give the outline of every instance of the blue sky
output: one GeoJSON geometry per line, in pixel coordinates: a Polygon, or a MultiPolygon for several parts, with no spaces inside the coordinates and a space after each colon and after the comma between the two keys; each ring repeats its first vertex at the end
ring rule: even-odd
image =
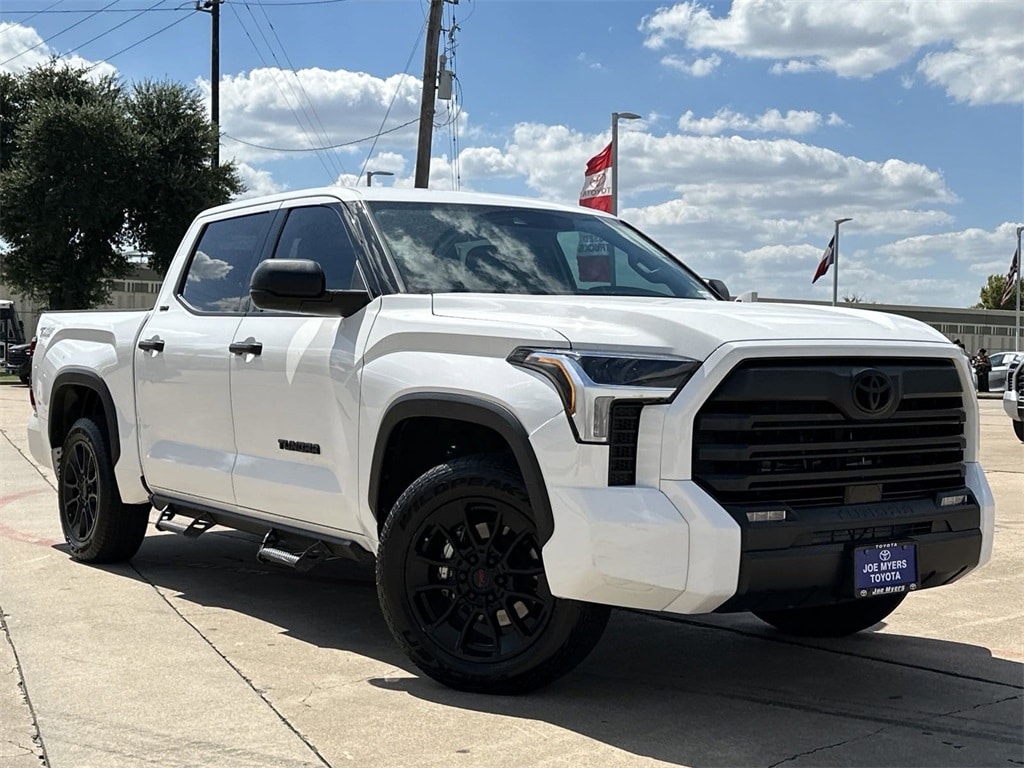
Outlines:
{"type": "MultiPolygon", "coordinates": [[[[809,283],[838,216],[854,217],[842,227],[840,293],[880,302],[962,307],[975,303],[988,274],[1006,274],[1015,245],[1014,227],[1024,220],[1024,2],[1017,0],[929,0],[666,2],[635,0],[463,0],[446,6],[445,29],[453,23],[457,103],[440,103],[432,153],[431,186],[520,194],[572,203],[578,198],[585,161],[608,143],[611,111],[640,113],[643,120],[620,123],[620,212],[705,275],[725,279],[734,293],[755,290],[766,296],[830,300],[831,276],[809,283]]],[[[368,169],[394,172],[374,184],[413,185],[416,124],[370,140],[335,150],[276,152],[250,146],[302,149],[355,141],[413,120],[419,112],[426,0],[225,1],[221,17],[221,89],[222,159],[235,159],[252,194],[356,181],[368,169]]],[[[19,71],[52,55],[117,74],[127,83],[149,78],[181,80],[209,93],[210,17],[177,0],[3,0],[0,15],[0,70],[19,71]]]]}

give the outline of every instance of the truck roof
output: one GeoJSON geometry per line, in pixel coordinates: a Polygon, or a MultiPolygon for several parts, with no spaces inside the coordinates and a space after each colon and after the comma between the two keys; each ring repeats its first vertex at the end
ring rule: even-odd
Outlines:
{"type": "Polygon", "coordinates": [[[353,187],[330,186],[314,188],[299,189],[273,195],[242,199],[204,211],[204,213],[220,213],[268,203],[318,196],[329,196],[345,201],[429,202],[440,203],[490,205],[537,208],[570,212],[584,212],[607,215],[594,210],[526,197],[485,193],[413,188],[379,187],[353,187]]]}

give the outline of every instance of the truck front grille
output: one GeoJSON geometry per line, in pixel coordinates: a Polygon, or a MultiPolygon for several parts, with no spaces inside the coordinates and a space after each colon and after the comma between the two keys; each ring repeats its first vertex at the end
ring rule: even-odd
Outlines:
{"type": "Polygon", "coordinates": [[[695,421],[692,471],[694,479],[722,505],[783,503],[795,508],[931,498],[938,492],[964,486],[965,410],[959,377],[951,360],[847,358],[747,361],[733,370],[699,411],[695,421]]]}

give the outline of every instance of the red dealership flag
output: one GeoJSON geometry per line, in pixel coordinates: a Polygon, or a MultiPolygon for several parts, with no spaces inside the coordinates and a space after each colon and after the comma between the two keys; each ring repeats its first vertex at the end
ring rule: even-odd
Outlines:
{"type": "Polygon", "coordinates": [[[826,274],[829,268],[834,262],[834,254],[835,236],[832,237],[818,265],[812,280],[812,285],[821,277],[826,274]]]}
{"type": "Polygon", "coordinates": [[[1005,304],[1011,297],[1019,284],[1020,276],[1020,253],[1019,248],[1015,251],[1006,279],[1006,284],[1004,292],[1000,300],[1000,305],[1005,304]]]}
{"type": "Polygon", "coordinates": [[[585,172],[585,181],[580,194],[579,205],[606,212],[611,212],[611,153],[612,147],[610,142],[604,150],[590,159],[587,164],[585,172]]]}

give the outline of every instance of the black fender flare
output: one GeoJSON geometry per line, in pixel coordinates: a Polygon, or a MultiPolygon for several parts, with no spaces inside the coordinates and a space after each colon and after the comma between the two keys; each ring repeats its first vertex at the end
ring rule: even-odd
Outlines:
{"type": "Polygon", "coordinates": [[[51,449],[60,447],[59,443],[55,444],[56,434],[55,404],[61,401],[61,390],[71,386],[83,388],[93,391],[99,398],[103,406],[107,435],[110,442],[109,448],[112,464],[116,465],[120,456],[120,442],[115,405],[106,382],[96,372],[86,368],[72,366],[62,370],[55,379],[51,389],[49,410],[48,437],[51,449]]]}
{"type": "Polygon", "coordinates": [[[491,429],[502,437],[510,447],[521,471],[537,526],[539,540],[542,545],[548,541],[554,532],[553,514],[542,471],[526,430],[516,416],[504,406],[482,399],[453,393],[413,393],[399,397],[389,406],[382,419],[379,427],[370,470],[368,499],[370,508],[376,519],[378,512],[376,508],[385,451],[395,427],[406,419],[420,417],[445,418],[471,423],[491,429]]]}

